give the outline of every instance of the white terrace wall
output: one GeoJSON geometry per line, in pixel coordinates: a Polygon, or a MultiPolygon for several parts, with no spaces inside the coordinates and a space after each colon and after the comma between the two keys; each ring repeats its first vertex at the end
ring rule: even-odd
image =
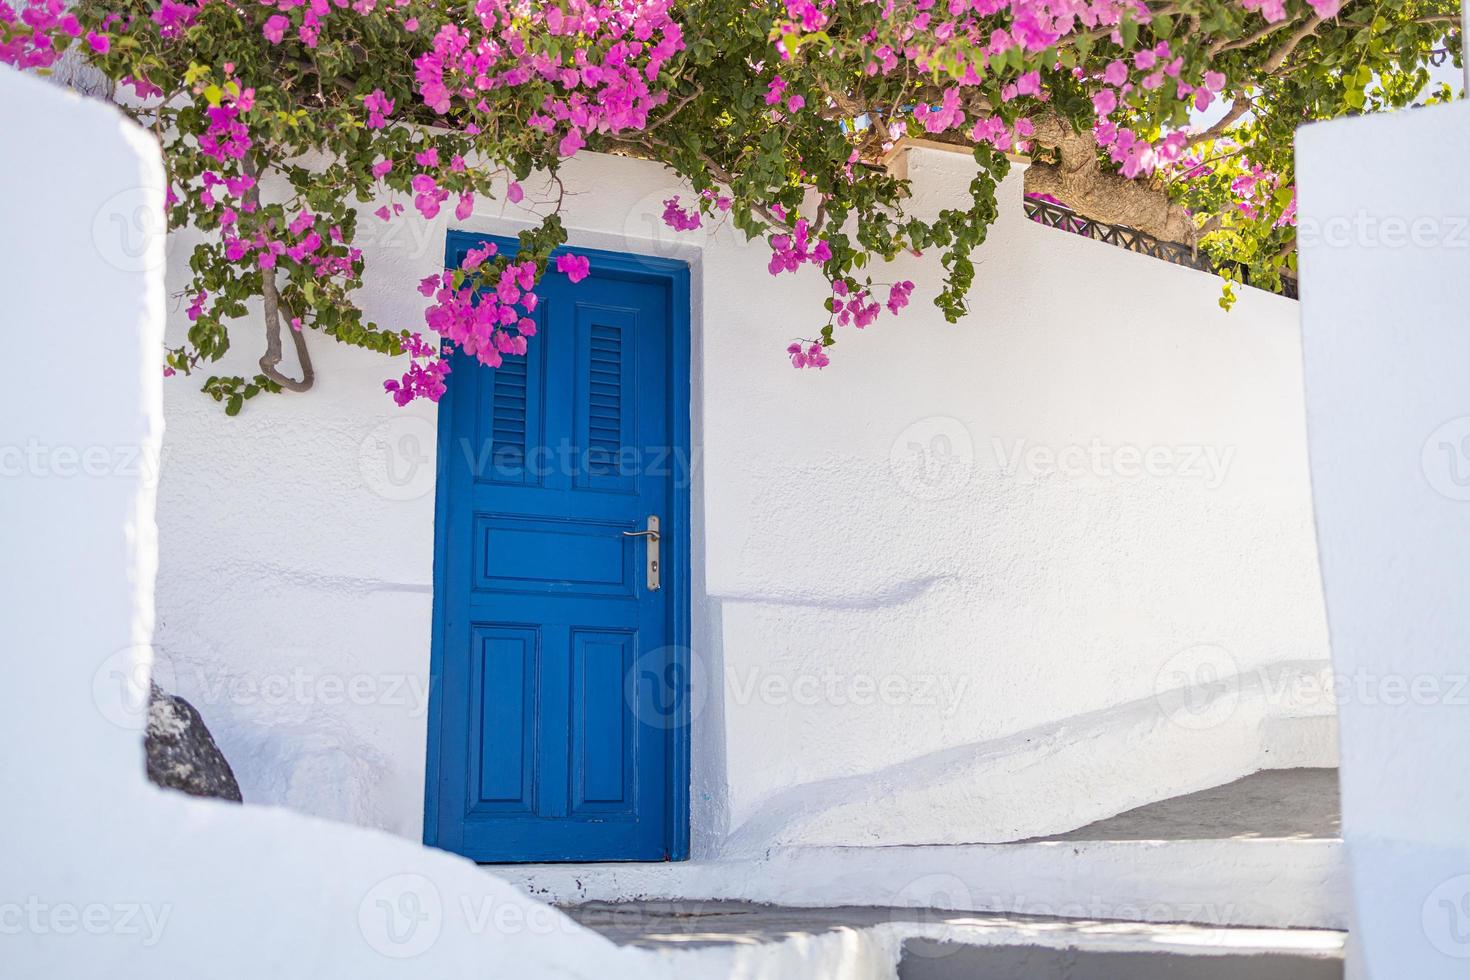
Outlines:
{"type": "MultiPolygon", "coordinates": [[[[675,236],[656,217],[678,184],[652,163],[585,154],[566,169],[566,218],[573,244],[685,258],[693,267],[694,305],[694,852],[708,857],[794,843],[887,844],[1010,840],[1067,829],[1154,799],[1207,787],[1264,767],[1332,763],[1331,702],[1318,691],[1327,654],[1307,481],[1296,304],[1249,289],[1229,315],[1218,309],[1218,280],[1026,221],[1018,172],[1002,186],[1003,212],[981,252],[969,317],[950,326],[931,307],[939,257],[904,258],[881,276],[918,282],[914,307],[863,332],[843,331],[832,368],[797,374],[781,354],[792,338],[816,333],[824,294],[817,275],[769,277],[764,246],[743,244],[729,227],[675,236]]],[[[418,837],[421,829],[432,580],[435,407],[395,408],[380,389],[395,363],[313,338],[319,383],[307,396],[260,397],[232,421],[184,379],[166,385],[167,435],[160,493],[159,639],[163,681],[197,704],[237,770],[246,798],[418,837]]],[[[441,267],[447,228],[513,233],[529,215],[498,203],[465,222],[404,220],[385,229],[367,214],[369,278],[362,299],[372,318],[394,328],[422,323],[417,281],[441,267]]],[[[973,166],[965,157],[915,150],[909,162],[920,212],[961,200],[973,166]]],[[[244,325],[219,373],[253,373],[261,341],[244,325]]],[[[184,286],[185,245],[170,255],[172,289],[184,286]]],[[[170,332],[183,331],[183,302],[174,302],[170,332]]]]}
{"type": "Polygon", "coordinates": [[[67,331],[63,369],[21,372],[0,390],[0,443],[8,469],[0,483],[0,556],[4,563],[0,605],[8,670],[0,694],[0,736],[7,750],[0,818],[0,974],[7,978],[134,978],[204,974],[220,980],[494,976],[580,978],[883,976],[862,938],[842,949],[787,949],[762,961],[757,951],[679,961],[616,946],[464,860],[377,833],[270,810],[197,799],[150,785],[144,774],[142,737],[157,560],[153,491],[135,461],[158,456],[163,416],[157,353],[164,327],[161,236],[119,237],[136,215],[162,213],[165,174],[155,143],[112,109],[0,65],[0,130],[24,148],[0,156],[0,279],[0,340],[21,350],[39,334],[67,331]]]}
{"type": "Polygon", "coordinates": [[[1470,800],[1466,649],[1470,612],[1465,599],[1470,517],[1470,400],[1464,377],[1470,358],[1470,189],[1464,163],[1470,153],[1470,104],[1458,103],[1311,126],[1301,131],[1298,142],[1308,425],[1334,664],[1354,695],[1342,702],[1343,824],[1353,895],[1352,937],[1360,955],[1349,963],[1349,978],[1445,980],[1470,976],[1470,848],[1465,819],[1470,800]]]}

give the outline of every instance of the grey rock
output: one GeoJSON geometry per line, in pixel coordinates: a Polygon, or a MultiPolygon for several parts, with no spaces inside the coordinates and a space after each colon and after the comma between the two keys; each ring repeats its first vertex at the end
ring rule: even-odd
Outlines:
{"type": "Polygon", "coordinates": [[[230,766],[218,747],[199,713],[188,701],[164,691],[153,683],[150,692],[149,712],[145,738],[146,768],[149,779],[157,785],[177,789],[192,795],[242,802],[240,789],[230,766]]]}

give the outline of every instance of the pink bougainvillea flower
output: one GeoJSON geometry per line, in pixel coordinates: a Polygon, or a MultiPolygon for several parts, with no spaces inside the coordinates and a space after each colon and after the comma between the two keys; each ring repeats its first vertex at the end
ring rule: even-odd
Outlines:
{"type": "Polygon", "coordinates": [[[266,19],[262,28],[262,34],[270,44],[278,44],[283,40],[285,32],[291,23],[285,15],[277,14],[266,19]]]}
{"type": "Polygon", "coordinates": [[[519,183],[513,181],[508,184],[506,192],[506,200],[514,204],[522,201],[524,197],[524,191],[519,183]]]}
{"type": "Polygon", "coordinates": [[[585,146],[585,142],[580,131],[573,128],[560,140],[558,153],[564,157],[570,157],[574,155],[585,146]]]}
{"type": "Polygon", "coordinates": [[[563,253],[557,257],[555,265],[558,272],[565,274],[572,283],[576,283],[586,278],[590,271],[590,262],[585,256],[581,256],[570,253],[563,253]]]}
{"type": "Polygon", "coordinates": [[[467,250],[461,262],[461,268],[467,271],[471,271],[478,268],[486,261],[497,253],[497,246],[492,242],[481,242],[480,245],[467,250]]]}
{"type": "Polygon", "coordinates": [[[825,240],[816,240],[814,244],[810,239],[810,227],[806,219],[797,219],[792,235],[775,235],[770,240],[772,256],[768,264],[768,270],[772,276],[788,271],[794,271],[804,263],[823,264],[831,257],[830,248],[825,240]]]}
{"type": "Polygon", "coordinates": [[[663,201],[664,209],[661,217],[665,224],[677,231],[686,231],[698,228],[701,224],[701,217],[698,211],[694,209],[684,209],[680,203],[680,199],[677,195],[663,201]]]}
{"type": "Polygon", "coordinates": [[[410,186],[414,193],[414,206],[424,218],[429,219],[436,217],[443,202],[448,198],[450,191],[440,187],[434,177],[427,174],[418,174],[411,178],[410,186]]]}
{"type": "Polygon", "coordinates": [[[890,312],[895,315],[908,305],[914,285],[911,281],[904,280],[893,284],[890,288],[890,293],[886,305],[890,312]]]}
{"type": "Polygon", "coordinates": [[[831,363],[821,343],[812,343],[806,346],[798,342],[791,345],[786,349],[794,367],[799,369],[810,367],[820,369],[831,363]]]}
{"type": "Polygon", "coordinates": [[[369,111],[368,128],[383,129],[387,124],[387,117],[393,113],[395,106],[394,100],[387,99],[385,93],[380,89],[375,89],[370,94],[364,97],[364,106],[369,111]]]}

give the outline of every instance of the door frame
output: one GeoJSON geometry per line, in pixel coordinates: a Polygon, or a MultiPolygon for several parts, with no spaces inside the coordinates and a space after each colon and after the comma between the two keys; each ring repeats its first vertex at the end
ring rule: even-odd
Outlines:
{"type": "MultiPolygon", "coordinates": [[[[588,258],[592,271],[611,277],[665,285],[669,299],[670,359],[668,430],[675,461],[672,511],[660,546],[670,549],[664,564],[664,587],[669,593],[666,645],[672,649],[678,677],[691,678],[691,486],[695,469],[691,452],[691,315],[690,268],[686,262],[634,253],[565,246],[553,251],[553,258],[567,252],[588,258]]],[[[452,373],[438,407],[434,522],[433,603],[424,807],[423,844],[438,847],[442,726],[444,715],[442,680],[446,607],[445,550],[439,537],[447,526],[449,505],[445,469],[453,451],[452,410],[456,387],[452,373]]],[[[667,769],[665,861],[688,860],[690,836],[691,730],[690,706],[692,691],[677,700],[675,722],[665,728],[667,769]]],[[[499,255],[514,255],[520,245],[516,237],[451,229],[446,235],[445,268],[459,250],[486,242],[496,243],[499,255]]]]}

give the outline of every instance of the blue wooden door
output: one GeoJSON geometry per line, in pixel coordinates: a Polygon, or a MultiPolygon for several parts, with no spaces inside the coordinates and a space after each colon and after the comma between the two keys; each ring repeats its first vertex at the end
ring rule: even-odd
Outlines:
{"type": "MultiPolygon", "coordinates": [[[[687,851],[688,379],[688,269],[679,263],[578,249],[592,260],[590,277],[576,284],[550,270],[538,287],[537,332],[526,354],[491,370],[459,355],[441,400],[435,570],[435,639],[426,802],[425,842],[486,862],[681,859],[687,851]],[[649,582],[649,517],[660,524],[658,587],[649,582]]],[[[449,265],[485,237],[451,233],[449,265]]],[[[503,253],[515,242],[496,239],[503,253]]]]}

